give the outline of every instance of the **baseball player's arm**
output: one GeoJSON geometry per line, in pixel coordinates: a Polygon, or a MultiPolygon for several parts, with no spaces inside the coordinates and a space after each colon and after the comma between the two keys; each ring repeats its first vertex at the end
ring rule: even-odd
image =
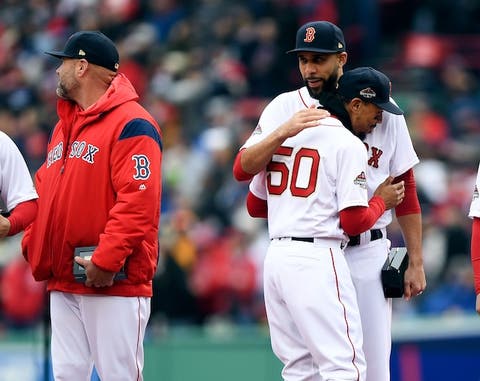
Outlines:
{"type": "Polygon", "coordinates": [[[405,196],[403,200],[400,204],[395,207],[396,217],[400,216],[410,214],[420,213],[421,211],[419,202],[416,190],[416,186],[413,169],[411,169],[403,174],[397,177],[393,180],[393,184],[402,181],[403,181],[405,185],[405,196]]]}
{"type": "Polygon", "coordinates": [[[399,222],[409,255],[409,262],[408,267],[405,273],[405,299],[408,300],[412,297],[421,294],[426,286],[426,279],[423,265],[422,248],[422,228],[421,213],[415,213],[401,216],[397,216],[398,224],[399,222]]]}
{"type": "Polygon", "coordinates": [[[382,198],[378,196],[375,196],[370,199],[368,207],[358,206],[351,207],[344,209],[339,212],[340,224],[345,233],[352,236],[357,235],[371,228],[385,210],[385,204],[382,198]]]}
{"type": "Polygon", "coordinates": [[[393,207],[401,203],[404,197],[404,183],[402,180],[392,185],[393,177],[388,177],[384,182],[379,185],[375,191],[373,196],[369,201],[369,207],[359,206],[355,206],[346,208],[340,211],[340,223],[345,232],[349,235],[357,235],[370,229],[384,212],[384,211],[393,207]]]}
{"type": "Polygon", "coordinates": [[[36,199],[19,203],[14,209],[13,209],[8,217],[0,216],[0,238],[7,236],[12,236],[18,233],[23,230],[35,219],[37,211],[37,203],[36,199]]]}
{"type": "Polygon", "coordinates": [[[474,277],[474,283],[476,295],[476,312],[480,315],[480,218],[474,216],[472,224],[471,245],[471,260],[474,277]]]}
{"type": "Polygon", "coordinates": [[[238,181],[248,181],[252,179],[254,175],[246,172],[243,170],[241,162],[241,157],[243,153],[247,149],[243,148],[237,153],[237,154],[234,161],[233,168],[233,174],[234,178],[238,181]]]}
{"type": "Polygon", "coordinates": [[[247,195],[246,206],[247,204],[247,210],[250,216],[260,218],[267,218],[268,216],[268,208],[267,201],[256,196],[251,192],[249,191],[247,195]]]}
{"type": "Polygon", "coordinates": [[[397,219],[401,228],[409,255],[409,264],[405,276],[405,299],[407,300],[423,292],[426,286],[426,279],[423,266],[422,249],[422,233],[421,210],[416,190],[416,185],[412,168],[403,174],[397,177],[394,181],[403,181],[405,185],[405,199],[395,208],[397,219]]]}
{"type": "MultiPolygon", "coordinates": [[[[33,226],[35,223],[34,219],[31,224],[28,224],[25,228],[21,243],[21,248],[22,254],[28,262],[28,258],[27,251],[33,226]]],[[[35,182],[35,188],[37,189],[38,195],[41,195],[43,191],[43,185],[42,178],[43,180],[43,175],[46,169],[46,163],[44,162],[37,171],[34,178],[35,182]]],[[[36,200],[37,206],[38,211],[38,199],[36,200]]],[[[35,217],[36,219],[36,214],[35,217]]]]}
{"type": "Polygon", "coordinates": [[[238,152],[236,160],[237,164],[234,168],[233,175],[239,181],[245,181],[252,177],[266,167],[275,152],[283,143],[288,138],[296,135],[304,129],[307,128],[318,126],[320,120],[330,115],[329,112],[323,109],[318,109],[313,104],[310,108],[304,109],[297,112],[287,121],[273,131],[262,140],[238,152]]]}

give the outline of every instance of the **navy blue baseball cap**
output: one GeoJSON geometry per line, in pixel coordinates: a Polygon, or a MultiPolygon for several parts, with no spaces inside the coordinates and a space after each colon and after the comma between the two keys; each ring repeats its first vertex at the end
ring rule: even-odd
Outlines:
{"type": "Polygon", "coordinates": [[[109,38],[99,31],[79,31],[70,36],[65,45],[63,51],[50,51],[45,53],[58,58],[67,58],[84,59],[93,64],[101,66],[113,71],[117,71],[119,66],[119,54],[114,44],[109,38]]]}
{"type": "Polygon", "coordinates": [[[342,96],[348,100],[355,98],[359,98],[366,102],[372,103],[384,110],[393,114],[402,115],[403,111],[395,104],[390,100],[391,87],[391,83],[388,77],[381,72],[370,67],[360,67],[345,72],[339,79],[337,91],[342,96]]]}
{"type": "Polygon", "coordinates": [[[333,23],[326,21],[313,21],[305,24],[298,29],[296,36],[296,44],[294,49],[286,52],[290,53],[303,51],[325,53],[332,53],[345,52],[346,48],[344,36],[342,30],[333,23]]]}

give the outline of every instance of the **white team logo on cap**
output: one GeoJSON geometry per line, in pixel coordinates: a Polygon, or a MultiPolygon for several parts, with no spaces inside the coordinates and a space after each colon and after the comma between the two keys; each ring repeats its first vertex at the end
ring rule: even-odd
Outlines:
{"type": "Polygon", "coordinates": [[[307,29],[306,27],[304,42],[310,43],[314,41],[315,37],[316,29],[312,27],[308,27],[307,29]]]}
{"type": "Polygon", "coordinates": [[[78,53],[79,56],[86,56],[86,54],[81,48],[78,53]]]}
{"type": "Polygon", "coordinates": [[[359,94],[363,97],[368,99],[376,97],[376,92],[372,89],[369,87],[362,90],[361,90],[359,94]]]}

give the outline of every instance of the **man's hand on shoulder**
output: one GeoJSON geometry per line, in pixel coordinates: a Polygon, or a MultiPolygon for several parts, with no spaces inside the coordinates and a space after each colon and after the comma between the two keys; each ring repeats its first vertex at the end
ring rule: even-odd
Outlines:
{"type": "Polygon", "coordinates": [[[279,127],[278,132],[285,136],[287,138],[297,135],[300,132],[307,128],[315,127],[319,125],[321,120],[331,115],[327,110],[323,109],[319,109],[314,105],[313,105],[306,109],[303,109],[297,112],[285,123],[279,127]]]}

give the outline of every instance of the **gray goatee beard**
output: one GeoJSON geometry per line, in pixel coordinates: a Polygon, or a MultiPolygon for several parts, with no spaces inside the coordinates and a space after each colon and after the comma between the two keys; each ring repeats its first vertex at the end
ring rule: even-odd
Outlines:
{"type": "Polygon", "coordinates": [[[58,97],[63,99],[68,100],[70,99],[67,94],[67,93],[64,88],[60,85],[59,85],[56,90],[56,93],[58,97]]]}

